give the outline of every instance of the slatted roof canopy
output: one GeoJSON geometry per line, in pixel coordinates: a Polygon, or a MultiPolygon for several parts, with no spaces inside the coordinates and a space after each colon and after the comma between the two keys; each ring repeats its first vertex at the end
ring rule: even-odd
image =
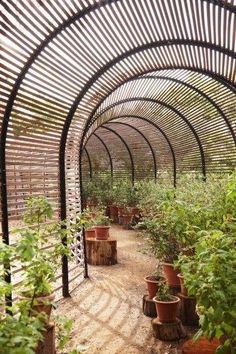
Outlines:
{"type": "MultiPolygon", "coordinates": [[[[19,218],[24,208],[26,197],[32,194],[44,194],[55,203],[55,216],[74,218],[80,207],[80,186],[82,171],[81,159],[83,149],[90,135],[100,125],[97,135],[102,136],[101,132],[121,121],[141,129],[146,118],[144,135],[149,140],[153,134],[154,124],[160,128],[157,134],[159,159],[165,159],[167,168],[177,171],[195,169],[204,173],[221,170],[227,171],[235,166],[235,107],[236,53],[236,0],[99,0],[2,0],[0,5],[1,19],[0,41],[1,45],[1,99],[0,103],[1,125],[1,188],[2,222],[4,239],[8,242],[10,228],[19,218]]],[[[128,139],[128,131],[119,123],[114,130],[128,139]]],[[[137,131],[131,144],[135,145],[138,135],[137,131]]]]}

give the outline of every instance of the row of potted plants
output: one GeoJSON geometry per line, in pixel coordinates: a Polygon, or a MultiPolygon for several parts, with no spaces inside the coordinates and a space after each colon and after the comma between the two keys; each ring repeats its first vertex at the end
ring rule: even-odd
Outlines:
{"type": "MultiPolygon", "coordinates": [[[[236,314],[236,271],[236,247],[236,175],[234,172],[230,177],[226,176],[220,179],[213,176],[205,183],[193,178],[186,176],[176,191],[168,187],[164,188],[145,186],[155,191],[156,202],[150,207],[146,202],[149,198],[147,193],[140,206],[144,208],[142,225],[146,228],[145,233],[149,235],[152,249],[157,258],[163,262],[166,280],[168,285],[173,286],[179,285],[179,278],[177,274],[181,271],[185,287],[181,289],[185,295],[194,296],[197,302],[197,311],[200,317],[200,329],[197,336],[203,335],[210,339],[214,337],[219,338],[222,344],[218,348],[217,353],[234,353],[236,344],[235,332],[236,314]],[[173,277],[166,273],[167,268],[174,268],[175,273],[173,277]]],[[[153,193],[150,197],[153,200],[153,193]]]]}
{"type": "Polygon", "coordinates": [[[138,189],[129,180],[125,179],[114,181],[110,177],[104,176],[101,177],[94,177],[93,180],[87,182],[84,187],[83,190],[84,207],[86,207],[90,209],[94,207],[101,207],[106,208],[107,214],[113,222],[122,224],[127,229],[133,220],[139,218],[139,211],[137,210],[138,198],[138,189]]]}

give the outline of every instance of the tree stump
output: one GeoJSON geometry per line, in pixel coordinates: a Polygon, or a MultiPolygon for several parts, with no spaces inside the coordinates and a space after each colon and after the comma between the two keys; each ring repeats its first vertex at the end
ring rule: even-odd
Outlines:
{"type": "Polygon", "coordinates": [[[186,337],[186,333],[182,325],[181,321],[177,318],[176,317],[176,322],[170,323],[162,323],[160,322],[158,317],[152,320],[152,326],[154,334],[154,337],[160,340],[165,341],[174,341],[179,340],[186,337]]]}
{"type": "Polygon", "coordinates": [[[56,354],[55,343],[55,324],[53,323],[49,323],[46,330],[43,333],[43,340],[39,342],[38,346],[35,352],[37,354],[56,354]]]}
{"type": "Polygon", "coordinates": [[[148,297],[148,295],[144,295],[143,298],[143,312],[146,316],[154,318],[155,317],[157,317],[157,315],[155,303],[153,300],[148,297]]]}
{"type": "Polygon", "coordinates": [[[188,340],[183,344],[182,349],[182,354],[215,354],[216,349],[220,344],[220,342],[216,339],[211,340],[213,341],[209,341],[203,337],[196,341],[191,340],[193,339],[188,340]]]}
{"type": "Polygon", "coordinates": [[[193,297],[189,297],[179,293],[178,296],[179,297],[181,301],[180,304],[180,308],[179,315],[183,325],[190,326],[198,326],[199,324],[199,317],[196,312],[196,299],[193,297]]]}
{"type": "Polygon", "coordinates": [[[87,260],[88,264],[93,265],[113,265],[117,263],[117,240],[110,238],[106,240],[87,239],[86,244],[87,260]]]}

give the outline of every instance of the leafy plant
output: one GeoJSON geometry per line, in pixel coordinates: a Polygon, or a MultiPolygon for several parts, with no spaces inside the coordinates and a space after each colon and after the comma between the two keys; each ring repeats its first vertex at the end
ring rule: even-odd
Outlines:
{"type": "Polygon", "coordinates": [[[217,354],[224,353],[235,353],[236,347],[236,334],[235,330],[236,314],[236,233],[226,234],[218,230],[206,231],[201,232],[201,237],[196,244],[196,251],[195,255],[189,258],[182,258],[181,272],[184,276],[186,286],[189,294],[196,297],[198,313],[200,316],[200,323],[201,327],[197,334],[197,338],[203,335],[210,339],[215,337],[220,339],[223,343],[217,350],[217,354]]]}
{"type": "Polygon", "coordinates": [[[100,210],[101,211],[98,211],[96,216],[95,223],[96,226],[102,226],[102,225],[106,226],[110,225],[110,221],[109,217],[104,214],[104,211],[100,210]]]}
{"type": "Polygon", "coordinates": [[[159,301],[168,302],[173,301],[173,297],[169,292],[169,287],[165,282],[161,281],[160,281],[158,286],[158,290],[156,295],[156,299],[159,301]]]}
{"type": "Polygon", "coordinates": [[[45,197],[32,197],[27,202],[27,209],[23,216],[24,228],[14,231],[22,235],[16,247],[16,253],[21,263],[24,273],[23,286],[25,287],[22,290],[25,295],[32,297],[48,295],[52,292],[52,284],[55,280],[57,270],[60,264],[61,256],[65,256],[70,257],[71,254],[70,245],[73,239],[73,233],[79,231],[80,227],[79,223],[70,228],[66,228],[66,222],[52,222],[53,212],[52,206],[45,197]]]}
{"type": "Polygon", "coordinates": [[[98,211],[95,209],[86,208],[82,213],[81,216],[81,220],[80,218],[81,223],[84,227],[85,229],[89,229],[96,225],[96,218],[98,211]]]}
{"type": "Polygon", "coordinates": [[[42,321],[37,317],[30,317],[24,311],[14,315],[6,314],[1,316],[0,325],[0,354],[35,354],[35,350],[40,339],[42,339],[42,334],[44,327],[42,321]]]}
{"type": "Polygon", "coordinates": [[[34,354],[38,342],[42,337],[42,332],[44,329],[44,324],[39,317],[29,317],[28,305],[24,304],[19,305],[18,303],[11,307],[5,305],[5,300],[10,294],[13,286],[5,281],[5,276],[9,274],[8,268],[3,267],[10,264],[16,256],[16,254],[14,246],[9,246],[1,242],[0,245],[0,260],[1,264],[0,281],[0,354],[34,354]],[[4,312],[7,310],[12,312],[4,312]]]}

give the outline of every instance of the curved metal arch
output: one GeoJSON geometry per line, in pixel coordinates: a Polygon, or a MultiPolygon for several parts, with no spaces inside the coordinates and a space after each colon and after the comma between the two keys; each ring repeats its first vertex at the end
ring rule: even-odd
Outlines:
{"type": "Polygon", "coordinates": [[[90,156],[85,146],[84,149],[84,150],[86,154],[88,161],[89,165],[90,179],[92,179],[92,166],[90,156]]]}
{"type": "MultiPolygon", "coordinates": [[[[60,182],[61,218],[63,221],[66,217],[66,202],[65,179],[65,149],[67,136],[71,122],[77,107],[83,97],[96,80],[111,67],[120,61],[129,56],[145,50],[165,45],[167,46],[180,44],[181,45],[188,45],[190,44],[215,50],[236,58],[236,53],[235,53],[220,46],[201,41],[185,40],[166,40],[164,41],[157,41],[135,48],[123,53],[106,64],[94,74],[74,101],[66,118],[64,126],[62,131],[61,138],[59,156],[59,160],[60,170],[59,168],[60,182]]],[[[2,212],[4,221],[2,224],[4,239],[9,244],[8,213],[6,179],[6,168],[5,153],[6,137],[10,114],[19,88],[27,72],[40,53],[44,48],[65,26],[62,26],[45,40],[41,44],[30,58],[22,70],[15,83],[7,104],[2,124],[0,152],[1,157],[0,161],[1,179],[2,183],[1,194],[2,212]]],[[[91,11],[107,4],[106,0],[102,1],[102,3],[97,4],[89,9],[86,9],[75,17],[78,19],[84,16],[91,11]]],[[[79,163],[81,163],[81,156],[84,137],[84,133],[81,140],[79,163]]],[[[231,86],[231,82],[223,77],[221,77],[222,83],[231,86]]],[[[219,80],[219,76],[209,71],[209,75],[219,80]]],[[[67,297],[69,293],[65,290],[64,292],[67,297]]],[[[74,23],[71,19],[68,23],[74,23]]],[[[112,1],[120,1],[118,0],[109,0],[112,1]]],[[[87,126],[86,124],[85,131],[87,126]]]]}
{"type": "Polygon", "coordinates": [[[136,118],[144,121],[154,126],[162,135],[165,139],[170,149],[172,155],[173,163],[173,169],[174,187],[176,187],[176,170],[177,170],[175,153],[171,143],[169,139],[163,130],[155,123],[142,116],[134,115],[118,115],[120,116],[116,116],[109,120],[108,122],[114,119],[123,118],[136,118]]]}
{"type": "Polygon", "coordinates": [[[201,158],[202,166],[203,179],[205,180],[206,178],[206,173],[205,158],[204,151],[202,146],[201,141],[197,133],[192,125],[183,114],[173,107],[173,106],[159,100],[149,98],[139,97],[133,97],[133,98],[121,100],[114,103],[110,105],[99,114],[97,118],[103,114],[110,109],[120,104],[127,103],[125,102],[139,101],[143,101],[155,103],[159,104],[167,108],[172,111],[180,117],[188,126],[192,132],[197,142],[199,149],[201,158]]]}
{"type": "Polygon", "coordinates": [[[132,184],[134,184],[134,164],[133,157],[128,145],[121,135],[112,129],[113,128],[103,126],[102,124],[99,128],[101,128],[111,131],[113,133],[117,136],[118,136],[121,141],[122,141],[126,148],[130,158],[131,164],[132,181],[132,184]]]}
{"type": "MultiPolygon", "coordinates": [[[[24,66],[14,85],[13,89],[10,95],[5,112],[2,126],[1,137],[0,156],[1,154],[0,165],[2,186],[1,193],[1,197],[3,220],[2,225],[4,242],[9,243],[8,214],[6,179],[6,169],[5,152],[6,136],[9,119],[14,102],[19,88],[27,72],[38,56],[41,52],[52,39],[64,29],[80,18],[93,11],[108,4],[119,1],[121,0],[100,0],[99,3],[94,4],[71,17],[63,22],[37,47],[24,66]]],[[[65,170],[64,161],[65,155],[60,150],[60,180],[61,202],[65,204],[61,208],[61,219],[66,219],[65,188],[65,170]]],[[[62,149],[65,149],[64,139],[66,142],[67,134],[73,114],[73,109],[74,105],[72,105],[72,114],[68,113],[69,122],[65,124],[62,135],[61,142],[62,149]]],[[[212,1],[216,5],[225,8],[233,13],[236,13],[236,8],[232,5],[219,0],[202,0],[211,3],[212,1]]],[[[64,296],[69,296],[68,289],[64,288],[63,291],[64,296]]],[[[80,154],[79,161],[81,164],[81,155],[82,151],[80,146],[80,154]]],[[[225,54],[228,50],[222,49],[225,54]]],[[[89,87],[89,84],[84,87],[89,87]]],[[[192,43],[190,40],[188,44],[192,43]]],[[[223,79],[225,82],[229,81],[223,79]]]]}
{"type": "Polygon", "coordinates": [[[105,149],[108,155],[109,160],[110,164],[111,176],[112,179],[113,177],[113,164],[111,155],[109,150],[107,146],[103,140],[102,140],[100,136],[99,136],[94,132],[89,138],[86,142],[85,147],[84,145],[84,149],[92,135],[96,136],[97,139],[101,142],[105,149]]]}
{"type": "MultiPolygon", "coordinates": [[[[209,101],[210,103],[218,112],[221,115],[229,129],[233,139],[236,147],[236,137],[234,133],[234,131],[228,119],[224,113],[221,109],[215,102],[213,102],[215,101],[202,91],[190,84],[177,79],[160,75],[161,76],[150,75],[144,76],[136,75],[130,79],[125,80],[120,84],[119,84],[105,96],[104,97],[94,109],[91,113],[87,121],[91,120],[97,110],[106,99],[116,90],[124,84],[128,82],[139,80],[148,79],[158,79],[175,82],[187,87],[199,94],[202,97],[209,101]]],[[[150,71],[146,71],[145,73],[154,72],[152,71],[154,70],[150,71]]],[[[89,128],[93,122],[90,123],[88,127],[89,130],[89,128]]],[[[159,69],[155,71],[163,70],[164,69],[159,69]]],[[[94,122],[96,120],[96,116],[95,115],[95,119],[94,122]]]]}
{"type": "Polygon", "coordinates": [[[146,137],[140,130],[133,126],[127,123],[121,122],[108,121],[104,124],[119,124],[130,127],[130,128],[134,130],[141,135],[146,142],[149,147],[150,150],[152,155],[154,168],[154,179],[156,183],[157,175],[157,167],[155,154],[152,146],[148,139],[146,137]]]}

